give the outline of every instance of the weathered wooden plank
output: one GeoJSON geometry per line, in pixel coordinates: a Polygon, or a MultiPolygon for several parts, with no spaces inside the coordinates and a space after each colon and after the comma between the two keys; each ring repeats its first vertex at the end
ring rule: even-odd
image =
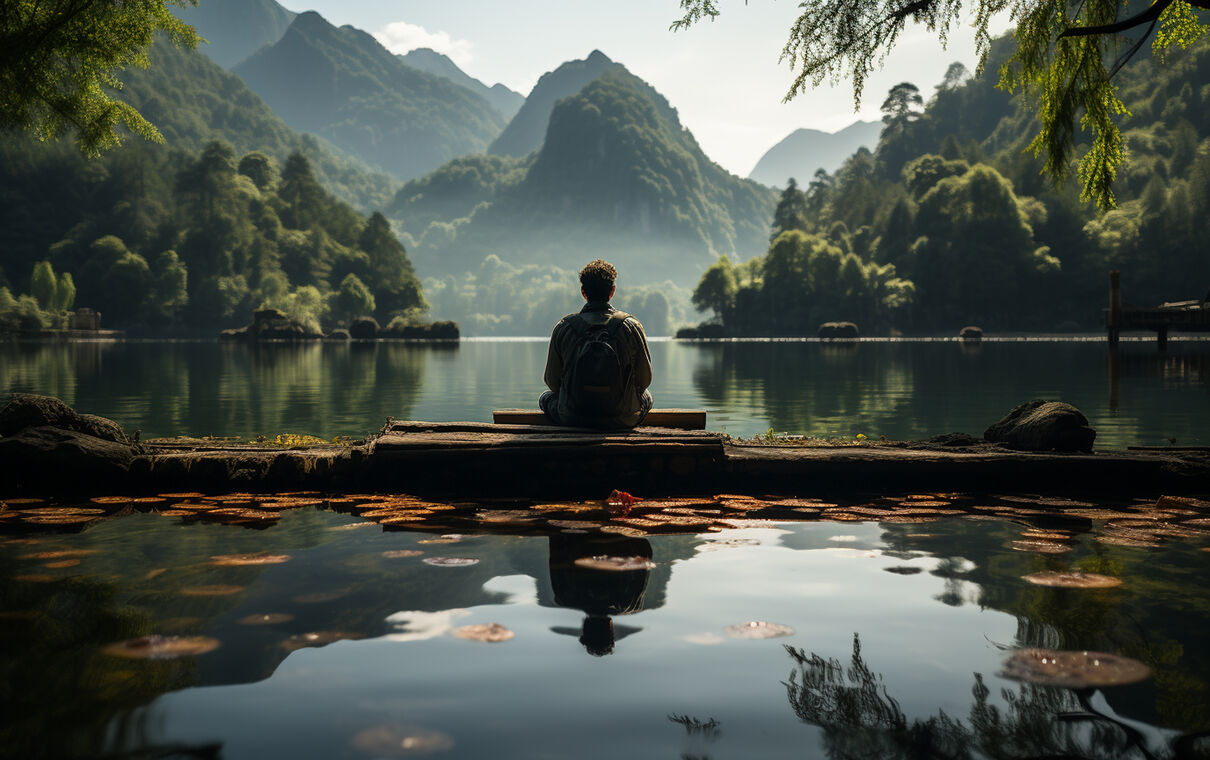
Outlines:
{"type": "Polygon", "coordinates": [[[572,435],[460,432],[411,432],[402,434],[389,433],[374,440],[373,447],[374,452],[410,449],[440,450],[445,449],[541,448],[550,449],[582,449],[586,447],[610,447],[619,449],[701,447],[721,447],[720,437],[688,436],[620,436],[597,434],[576,434],[572,435]]]}
{"type": "Polygon", "coordinates": [[[699,437],[712,439],[720,437],[718,432],[667,427],[645,426],[629,430],[605,430],[544,425],[514,424],[502,424],[468,421],[442,422],[407,421],[394,421],[386,433],[397,434],[428,433],[508,433],[512,434],[571,435],[625,437],[645,436],[650,437],[699,437]]]}
{"type": "MultiPolygon", "coordinates": [[[[707,410],[681,409],[653,409],[647,415],[644,421],[644,427],[659,427],[692,430],[704,430],[706,425],[707,410]]],[[[550,426],[549,421],[541,410],[521,409],[501,409],[492,411],[494,422],[500,424],[517,424],[550,426]]]]}

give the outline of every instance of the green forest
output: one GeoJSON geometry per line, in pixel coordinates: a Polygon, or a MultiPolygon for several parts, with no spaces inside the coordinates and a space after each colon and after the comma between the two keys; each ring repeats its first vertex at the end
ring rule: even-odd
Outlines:
{"type": "Polygon", "coordinates": [[[364,217],[322,187],[305,155],[292,154],[281,168],[269,155],[254,151],[238,157],[230,145],[215,140],[195,154],[168,152],[152,146],[132,146],[90,163],[67,145],[38,150],[23,139],[0,142],[0,160],[17,186],[39,188],[42,192],[12,199],[46,225],[37,231],[67,230],[56,240],[0,249],[0,325],[9,329],[35,330],[65,326],[65,310],[78,303],[101,311],[108,327],[140,326],[150,334],[177,334],[194,330],[211,336],[217,328],[246,323],[254,307],[277,307],[315,333],[362,315],[374,315],[380,322],[417,320],[427,305],[407,255],[382,214],[364,217]],[[23,249],[45,249],[45,258],[30,266],[23,249]]]}
{"type": "MultiPolygon", "coordinates": [[[[822,321],[854,321],[865,334],[955,334],[967,324],[994,331],[1072,331],[1098,328],[1107,299],[1109,270],[1121,270],[1125,301],[1138,305],[1202,298],[1210,287],[1210,251],[1204,243],[1210,211],[1210,138],[1210,84],[1210,45],[1204,41],[1183,54],[1171,54],[1165,66],[1141,59],[1120,72],[1120,92],[1129,109],[1121,124],[1129,159],[1115,186],[1117,207],[1104,213],[1079,198],[1079,184],[1073,179],[1057,187],[1039,173],[1040,162],[1025,149],[1037,129],[1031,104],[995,88],[991,76],[971,77],[961,64],[954,64],[928,98],[911,82],[894,87],[883,102],[884,129],[876,151],[860,150],[836,172],[788,182],[772,218],[768,250],[743,262],[721,256],[698,281],[692,299],[726,335],[814,335],[822,321]]],[[[986,71],[995,71],[1008,43],[996,41],[986,71]]]]}

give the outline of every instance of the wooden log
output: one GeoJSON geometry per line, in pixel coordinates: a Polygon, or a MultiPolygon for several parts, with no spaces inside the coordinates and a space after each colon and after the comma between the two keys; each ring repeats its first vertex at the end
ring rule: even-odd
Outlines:
{"type": "Polygon", "coordinates": [[[1108,319],[1108,342],[1111,347],[1116,347],[1119,342],[1119,335],[1121,327],[1121,320],[1122,304],[1120,284],[1120,272],[1114,269],[1110,274],[1110,301],[1108,319]]]}
{"type": "MultiPolygon", "coordinates": [[[[643,421],[643,427],[651,427],[672,428],[686,430],[703,430],[706,426],[707,410],[677,409],[652,409],[643,421]]],[[[493,411],[494,422],[498,424],[531,425],[551,425],[550,421],[542,411],[525,409],[502,409],[493,411]]]]}

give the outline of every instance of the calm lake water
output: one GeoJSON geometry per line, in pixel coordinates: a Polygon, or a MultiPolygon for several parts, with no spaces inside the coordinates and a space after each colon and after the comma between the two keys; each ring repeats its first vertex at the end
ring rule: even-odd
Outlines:
{"type": "Polygon", "coordinates": [[[769,523],[714,533],[621,539],[598,535],[470,535],[433,543],[436,533],[385,531],[356,517],[314,507],[292,510],[264,531],[139,513],[94,524],[80,533],[0,538],[0,670],[4,693],[0,740],[4,756],[16,758],[364,758],[371,757],[527,758],[828,758],[835,760],[878,758],[1206,758],[1210,753],[1210,611],[1205,530],[1149,548],[1105,544],[1105,521],[1072,520],[1065,554],[1013,550],[1029,514],[947,519],[921,524],[862,522],[769,523]],[[1023,683],[1000,675],[1007,657],[1020,646],[1104,652],[1145,662],[1152,676],[1130,685],[1071,688],[1023,683]],[[112,642],[150,634],[210,637],[215,650],[177,658],[129,659],[105,652],[112,642]],[[1105,589],[1047,588],[1025,582],[1023,574],[1076,568],[1117,576],[1123,585],[1105,589]],[[653,569],[614,573],[577,567],[573,558],[600,554],[649,555],[653,569]],[[211,564],[215,555],[266,551],[287,556],[278,564],[228,567],[211,564]],[[515,635],[497,644],[459,638],[454,629],[495,622],[515,635]],[[781,625],[777,639],[736,639],[729,627],[754,621],[781,625]],[[476,560],[457,567],[425,564],[436,556],[476,560]]]}
{"type": "MultiPolygon", "coordinates": [[[[1154,340],[1125,342],[1115,354],[1099,339],[989,341],[974,347],[955,342],[865,341],[846,346],[811,341],[699,343],[655,340],[651,345],[655,377],[652,389],[658,407],[707,408],[709,428],[747,437],[768,431],[818,436],[918,438],[952,431],[977,435],[1017,404],[1038,397],[1075,403],[1098,431],[1097,446],[1210,444],[1210,341],[1172,340],[1166,353],[1157,352],[1154,340]]],[[[380,427],[386,419],[490,420],[492,408],[536,407],[546,349],[546,339],[467,340],[456,346],[393,343],[250,347],[209,342],[132,342],[112,344],[0,344],[0,394],[19,391],[56,395],[83,411],[109,416],[146,437],[174,435],[272,436],[283,432],[360,437],[380,427]]]]}

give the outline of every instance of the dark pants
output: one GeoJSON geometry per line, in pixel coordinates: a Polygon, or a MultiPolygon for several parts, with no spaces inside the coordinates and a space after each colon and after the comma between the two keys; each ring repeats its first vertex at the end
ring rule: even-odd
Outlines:
{"type": "Polygon", "coordinates": [[[590,419],[584,418],[562,419],[558,413],[558,402],[559,398],[557,392],[547,391],[539,397],[539,406],[549,420],[556,425],[579,427],[608,428],[630,428],[640,426],[653,405],[653,398],[649,390],[645,390],[640,397],[640,408],[637,419],[632,424],[629,420],[615,419],[590,419]]]}

